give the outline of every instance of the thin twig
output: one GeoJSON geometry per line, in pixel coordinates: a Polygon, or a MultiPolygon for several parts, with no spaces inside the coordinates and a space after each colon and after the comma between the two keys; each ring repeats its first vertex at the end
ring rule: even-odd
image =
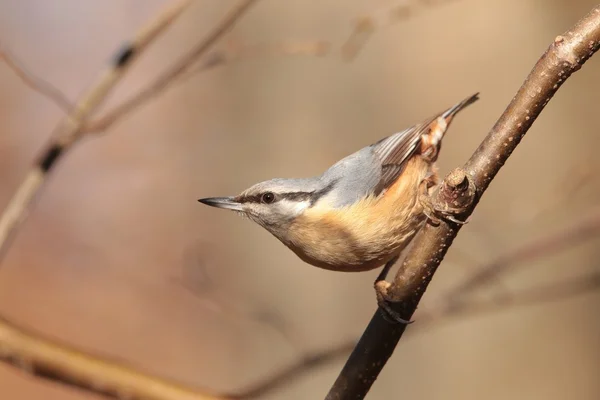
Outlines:
{"type": "Polygon", "coordinates": [[[398,22],[408,20],[418,13],[419,5],[427,7],[444,3],[448,3],[457,0],[440,0],[436,1],[418,0],[401,0],[392,5],[378,8],[359,18],[355,21],[354,26],[351,33],[341,48],[341,54],[343,59],[347,61],[351,61],[355,59],[375,32],[388,27],[398,22]]]}
{"type": "Polygon", "coordinates": [[[600,272],[592,272],[579,277],[571,278],[552,283],[519,290],[501,298],[494,298],[478,301],[460,301],[446,303],[438,307],[420,314],[419,323],[415,328],[419,329],[450,318],[461,317],[469,317],[475,315],[504,310],[511,307],[537,305],[571,298],[593,292],[597,292],[600,287],[600,272]]]}
{"type": "MultiPolygon", "coordinates": [[[[600,4],[566,33],[557,37],[535,66],[501,117],[463,168],[469,187],[473,185],[476,195],[470,205],[467,200],[462,217],[468,217],[492,180],[502,167],[537,117],[564,81],[584,64],[600,47],[600,4]]],[[[403,300],[395,307],[403,318],[410,319],[436,270],[462,226],[444,221],[437,225],[428,224],[416,235],[413,245],[397,274],[388,293],[394,298],[403,300]]],[[[331,400],[360,399],[364,398],[392,353],[405,330],[405,325],[391,325],[377,311],[325,399],[331,400]]],[[[445,180],[433,200],[441,205],[450,203],[447,194],[459,188],[445,180]]],[[[468,200],[466,188],[461,194],[468,200]]]]}
{"type": "Polygon", "coordinates": [[[0,262],[4,256],[13,235],[24,219],[29,208],[45,182],[49,172],[60,157],[75,142],[83,135],[82,128],[91,114],[101,105],[107,96],[121,79],[137,57],[151,42],[158,35],[168,27],[183,11],[190,4],[190,0],[181,0],[163,11],[156,19],[141,29],[131,43],[124,47],[114,60],[113,64],[100,76],[92,87],[72,109],[65,119],[59,124],[55,136],[47,146],[14,195],[0,218],[0,262]]]}
{"type": "Polygon", "coordinates": [[[204,72],[211,69],[238,61],[260,58],[279,56],[299,56],[322,57],[331,53],[331,43],[321,40],[315,40],[313,41],[290,41],[277,43],[261,44],[244,44],[236,42],[232,42],[220,49],[213,51],[205,57],[205,60],[194,67],[189,69],[179,77],[178,81],[184,81],[194,76],[200,72],[204,72]]]}
{"type": "Polygon", "coordinates": [[[71,101],[60,90],[50,83],[34,75],[5,47],[0,45],[0,58],[19,78],[23,83],[43,96],[49,99],[59,108],[66,113],[70,113],[73,107],[71,101]]]}
{"type": "Polygon", "coordinates": [[[303,374],[318,367],[329,363],[340,357],[345,356],[355,347],[357,341],[348,341],[324,350],[304,355],[298,360],[291,365],[277,372],[273,375],[235,394],[226,394],[226,399],[237,400],[251,400],[258,399],[272,392],[276,389],[293,382],[303,374]]]}
{"type": "MultiPolygon", "coordinates": [[[[89,121],[84,128],[85,132],[96,133],[105,131],[134,110],[154,98],[175,83],[180,83],[202,72],[237,61],[250,59],[259,56],[298,55],[322,57],[331,54],[333,49],[330,43],[322,40],[287,42],[267,44],[241,45],[237,44],[206,54],[206,50],[213,45],[211,34],[204,41],[200,43],[184,56],[173,66],[162,74],[153,84],[117,106],[96,120],[89,121]],[[198,62],[205,55],[205,61],[198,62]]],[[[412,16],[414,9],[421,3],[428,8],[434,3],[424,0],[409,0],[400,4],[389,6],[384,9],[375,11],[369,15],[359,18],[351,36],[341,48],[341,57],[350,62],[358,53],[366,41],[366,37],[377,27],[382,27],[395,22],[406,20],[412,16]],[[365,30],[365,26],[371,27],[365,30]]],[[[229,31],[254,0],[242,0],[236,8],[226,15],[213,34],[221,35],[229,31]]],[[[444,3],[456,0],[439,0],[444,3]]],[[[434,2],[436,6],[440,2],[434,2]]]]}
{"type": "MultiPolygon", "coordinates": [[[[130,370],[124,367],[82,354],[65,346],[32,335],[4,320],[0,320],[0,359],[26,371],[100,394],[117,398],[169,400],[215,399],[215,397],[130,370]]],[[[190,0],[181,0],[166,9],[153,21],[141,29],[135,38],[118,53],[110,67],[103,73],[92,87],[75,106],[57,129],[56,134],[15,194],[0,218],[0,257],[4,254],[12,237],[23,220],[35,197],[41,189],[50,171],[57,161],[83,134],[82,127],[93,112],[103,101],[146,47],[178,17],[190,5],[190,0]]]]}
{"type": "Polygon", "coordinates": [[[514,267],[543,257],[547,257],[579,244],[600,234],[600,207],[595,207],[572,225],[545,236],[540,240],[532,241],[514,250],[500,256],[496,260],[477,269],[477,272],[469,276],[466,280],[444,295],[440,303],[457,301],[462,297],[471,293],[477,288],[485,284],[495,277],[507,272],[514,267]]]}
{"type": "Polygon", "coordinates": [[[209,395],[197,390],[172,382],[168,382],[123,366],[116,362],[105,361],[100,357],[82,353],[57,342],[41,338],[41,334],[29,332],[0,317],[0,360],[15,366],[20,369],[36,376],[52,380],[108,397],[117,399],[146,400],[227,400],[224,397],[209,395]]]}
{"type": "Polygon", "coordinates": [[[85,127],[85,132],[99,132],[107,130],[114,123],[135,108],[161,93],[166,89],[192,66],[194,62],[204,55],[219,39],[233,28],[236,23],[257,0],[240,0],[223,18],[208,35],[189,52],[182,57],[172,66],[160,76],[149,86],[141,91],[130,99],[126,101],[107,113],[98,120],[88,123],[85,127]]]}
{"type": "MultiPolygon", "coordinates": [[[[499,300],[495,298],[477,301],[465,301],[449,303],[445,303],[438,307],[419,313],[418,322],[408,333],[408,338],[442,323],[462,318],[471,318],[475,316],[515,309],[513,308],[540,305],[551,302],[560,301],[596,292],[600,289],[600,272],[593,272],[580,277],[572,278],[558,282],[542,285],[513,292],[499,300]]],[[[260,398],[296,380],[304,374],[321,366],[326,365],[351,352],[356,345],[357,340],[348,340],[330,348],[305,355],[301,357],[291,365],[235,394],[226,394],[227,399],[238,400],[250,400],[260,398]]]]}

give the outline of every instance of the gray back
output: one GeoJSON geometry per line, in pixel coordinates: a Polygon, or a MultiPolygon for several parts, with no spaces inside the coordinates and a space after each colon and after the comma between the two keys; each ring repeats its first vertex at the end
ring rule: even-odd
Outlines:
{"type": "Polygon", "coordinates": [[[368,195],[368,194],[373,193],[381,180],[382,172],[381,163],[373,151],[372,147],[368,146],[346,157],[335,164],[326,171],[320,178],[323,186],[334,184],[334,189],[322,197],[322,201],[335,208],[340,208],[352,204],[368,195]]]}
{"type": "Polygon", "coordinates": [[[338,208],[352,204],[368,195],[378,195],[394,183],[404,168],[408,159],[416,152],[423,130],[428,128],[431,121],[425,122],[387,137],[350,155],[336,163],[321,176],[322,184],[326,185],[335,182],[334,189],[322,198],[333,207],[338,208]]]}

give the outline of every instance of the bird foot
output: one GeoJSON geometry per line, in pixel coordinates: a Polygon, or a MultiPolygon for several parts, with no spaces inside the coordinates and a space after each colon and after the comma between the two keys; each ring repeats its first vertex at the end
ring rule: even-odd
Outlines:
{"type": "Polygon", "coordinates": [[[388,290],[392,284],[384,280],[377,280],[374,285],[377,301],[379,307],[379,311],[384,319],[388,322],[392,324],[398,324],[407,325],[413,323],[414,321],[407,320],[402,317],[399,312],[393,309],[392,304],[399,302],[393,300],[389,294],[388,290]]]}
{"type": "Polygon", "coordinates": [[[423,208],[423,212],[430,221],[435,225],[439,225],[443,220],[451,222],[456,224],[463,225],[467,224],[469,221],[469,217],[465,220],[460,220],[456,217],[457,213],[453,210],[447,209],[443,209],[435,206],[431,200],[429,194],[422,193],[419,197],[419,200],[423,208]]]}

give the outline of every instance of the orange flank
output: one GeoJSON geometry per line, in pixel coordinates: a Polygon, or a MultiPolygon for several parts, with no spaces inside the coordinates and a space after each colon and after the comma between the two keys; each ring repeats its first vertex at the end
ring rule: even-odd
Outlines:
{"type": "Polygon", "coordinates": [[[430,174],[430,164],[419,156],[414,156],[408,162],[398,180],[379,196],[368,196],[349,206],[334,209],[328,204],[317,204],[295,220],[289,228],[289,242],[285,244],[307,263],[326,269],[356,272],[377,268],[400,253],[407,245],[425,217],[421,210],[415,210],[415,207],[421,207],[418,198],[421,183],[430,174]],[[407,222],[410,217],[418,220],[411,223],[407,222]]]}

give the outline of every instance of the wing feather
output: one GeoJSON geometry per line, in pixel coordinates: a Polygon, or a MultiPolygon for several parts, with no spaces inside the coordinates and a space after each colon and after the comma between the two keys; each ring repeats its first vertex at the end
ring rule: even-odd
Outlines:
{"type": "MultiPolygon", "coordinates": [[[[478,100],[478,93],[475,93],[458,103],[444,111],[410,128],[387,137],[372,145],[371,147],[374,154],[381,162],[382,169],[380,182],[376,187],[375,193],[378,194],[394,183],[405,167],[407,160],[417,152],[421,150],[421,141],[424,135],[429,135],[435,127],[440,128],[436,122],[441,116],[446,122],[443,127],[442,136],[456,113],[478,100]]],[[[428,145],[436,146],[436,155],[439,148],[441,137],[433,139],[435,140],[428,145]]]]}
{"type": "Polygon", "coordinates": [[[381,162],[382,168],[382,173],[380,181],[377,186],[376,195],[390,186],[394,182],[404,169],[406,162],[419,148],[422,135],[428,133],[431,128],[431,124],[440,115],[437,115],[430,119],[412,127],[385,138],[372,145],[372,150],[381,162]]]}

